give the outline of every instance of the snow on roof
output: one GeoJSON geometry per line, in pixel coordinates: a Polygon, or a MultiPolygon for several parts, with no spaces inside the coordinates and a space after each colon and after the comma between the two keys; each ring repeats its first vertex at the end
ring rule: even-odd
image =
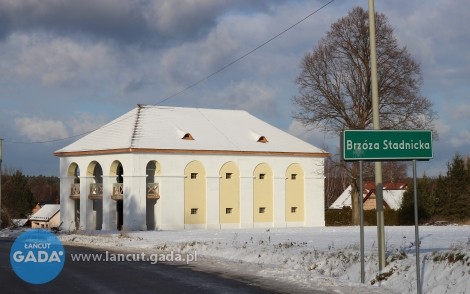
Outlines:
{"type": "Polygon", "coordinates": [[[65,156],[69,153],[114,150],[148,149],[153,150],[198,150],[247,152],[274,152],[303,153],[318,156],[328,156],[328,153],[285,132],[241,110],[229,110],[194,108],[151,106],[138,105],[138,107],[54,153],[58,156],[65,156]]]}
{"type": "Polygon", "coordinates": [[[350,207],[352,206],[351,197],[351,191],[352,189],[350,184],[343,192],[329,208],[332,209],[341,209],[346,206],[346,207],[350,207]]]}
{"type": "Polygon", "coordinates": [[[49,221],[54,215],[60,211],[60,205],[58,204],[47,204],[43,206],[42,207],[42,208],[31,216],[29,220],[44,221],[49,221]]]}
{"type": "MultiPolygon", "coordinates": [[[[386,204],[392,209],[396,210],[400,208],[403,198],[403,196],[406,191],[405,189],[399,190],[395,190],[383,189],[383,199],[386,204]]],[[[351,191],[352,189],[350,184],[337,199],[329,208],[332,209],[341,209],[344,207],[352,207],[351,198],[351,191]]],[[[365,189],[365,193],[363,195],[364,198],[370,190],[365,189]]]]}
{"type": "Polygon", "coordinates": [[[406,190],[383,190],[383,198],[390,208],[394,210],[398,210],[400,208],[403,198],[404,194],[406,190]]]}
{"type": "Polygon", "coordinates": [[[27,223],[28,219],[11,219],[11,221],[14,226],[21,227],[25,225],[27,223]]]}

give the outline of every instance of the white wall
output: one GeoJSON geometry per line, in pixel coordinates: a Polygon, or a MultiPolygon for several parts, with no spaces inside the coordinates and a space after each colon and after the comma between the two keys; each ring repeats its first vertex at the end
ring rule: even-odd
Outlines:
{"type": "Polygon", "coordinates": [[[68,230],[73,222],[73,200],[69,199],[71,179],[67,175],[68,167],[74,162],[78,164],[81,174],[81,218],[80,225],[81,229],[91,229],[91,219],[81,219],[90,213],[91,202],[88,198],[88,188],[89,182],[85,176],[88,166],[92,161],[96,161],[101,165],[103,172],[103,183],[109,187],[104,187],[103,204],[103,230],[115,230],[116,213],[115,201],[110,199],[112,189],[108,186],[116,181],[110,174],[111,165],[115,160],[119,160],[123,166],[124,174],[124,227],[128,230],[146,230],[146,192],[145,177],[147,162],[154,160],[161,165],[161,174],[157,177],[160,187],[160,198],[157,202],[156,207],[157,214],[156,225],[158,229],[184,229],[184,170],[189,161],[198,160],[203,164],[206,172],[207,221],[206,228],[220,228],[219,219],[219,199],[218,195],[219,185],[219,173],[222,166],[229,161],[235,162],[238,166],[240,173],[240,224],[228,227],[253,227],[253,172],[256,166],[264,161],[272,168],[274,179],[274,222],[261,225],[271,227],[279,227],[303,225],[308,226],[324,226],[324,189],[323,158],[264,156],[218,155],[194,154],[134,153],[123,153],[113,154],[66,157],[60,157],[61,189],[61,213],[64,229],[68,230]],[[285,175],[287,168],[293,163],[298,163],[302,167],[305,177],[305,220],[303,224],[290,224],[285,222],[285,175]]]}

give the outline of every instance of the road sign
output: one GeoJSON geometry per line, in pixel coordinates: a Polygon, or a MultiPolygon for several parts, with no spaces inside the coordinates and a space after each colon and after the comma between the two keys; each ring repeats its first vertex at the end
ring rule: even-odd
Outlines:
{"type": "Polygon", "coordinates": [[[343,159],[351,161],[366,160],[386,161],[389,160],[428,160],[433,157],[432,144],[432,132],[428,130],[345,130],[341,136],[342,142],[341,144],[343,159]]]}

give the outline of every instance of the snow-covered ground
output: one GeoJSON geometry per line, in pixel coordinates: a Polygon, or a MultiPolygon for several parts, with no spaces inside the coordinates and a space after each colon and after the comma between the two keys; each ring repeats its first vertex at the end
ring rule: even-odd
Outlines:
{"type": "MultiPolygon", "coordinates": [[[[379,277],[378,272],[377,247],[377,234],[376,227],[365,227],[365,252],[366,286],[360,283],[359,227],[326,227],[319,228],[249,229],[123,232],[92,232],[76,234],[62,234],[60,237],[65,244],[81,245],[104,249],[125,250],[137,253],[141,252],[154,253],[171,251],[185,253],[197,252],[198,261],[192,264],[196,267],[210,265],[222,271],[276,279],[306,289],[333,291],[339,293],[416,293],[416,266],[414,240],[414,227],[385,227],[385,233],[387,256],[387,266],[379,277]]],[[[468,293],[470,286],[470,226],[420,226],[421,277],[423,293],[468,293]]]]}

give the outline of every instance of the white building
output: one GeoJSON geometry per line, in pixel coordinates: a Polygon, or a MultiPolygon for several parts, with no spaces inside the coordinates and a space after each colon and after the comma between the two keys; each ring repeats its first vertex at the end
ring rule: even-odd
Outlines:
{"type": "Polygon", "coordinates": [[[181,229],[188,228],[232,228],[310,226],[324,226],[324,158],[329,154],[254,117],[245,111],[147,106],[138,105],[138,107],[71,144],[55,152],[60,159],[61,191],[61,213],[62,227],[67,230],[78,229],[89,229],[115,230],[123,227],[127,230],[181,229]]]}
{"type": "MultiPolygon", "coordinates": [[[[400,209],[403,200],[404,194],[407,190],[408,186],[403,183],[385,183],[383,186],[383,192],[382,190],[383,197],[384,209],[391,209],[396,210],[400,209]]],[[[369,210],[376,209],[375,183],[365,183],[364,187],[363,196],[363,206],[364,210],[369,210]]],[[[352,207],[352,202],[351,198],[352,188],[350,184],[343,192],[335,201],[329,208],[332,209],[341,209],[344,207],[352,207]]]]}
{"type": "Polygon", "coordinates": [[[54,228],[59,227],[60,223],[60,205],[56,204],[47,204],[43,206],[29,218],[32,228],[54,228]]]}

